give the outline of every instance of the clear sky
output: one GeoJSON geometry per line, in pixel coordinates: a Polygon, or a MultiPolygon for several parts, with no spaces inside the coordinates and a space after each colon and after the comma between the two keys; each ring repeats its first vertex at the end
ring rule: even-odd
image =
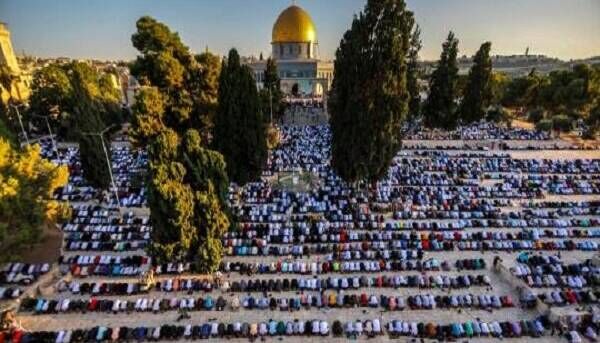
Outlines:
{"type": "MultiPolygon", "coordinates": [[[[195,52],[203,51],[207,45],[211,51],[221,54],[236,46],[242,55],[257,55],[262,51],[267,56],[270,52],[271,28],[279,12],[292,3],[289,0],[0,0],[0,20],[9,24],[15,51],[43,57],[67,56],[76,58],[129,59],[136,55],[129,39],[135,28],[135,20],[143,15],[151,15],[178,31],[186,44],[195,52]]],[[[565,59],[588,57],[600,54],[600,0],[407,0],[409,8],[415,12],[423,32],[424,48],[421,55],[425,59],[438,59],[441,44],[450,29],[455,31],[460,41],[461,54],[471,55],[484,40],[493,41],[493,54],[521,54],[529,45],[531,54],[544,54],[565,59]]],[[[316,24],[322,57],[331,58],[344,31],[349,27],[353,15],[363,8],[365,0],[297,0],[298,4],[308,11],[316,24]]]]}

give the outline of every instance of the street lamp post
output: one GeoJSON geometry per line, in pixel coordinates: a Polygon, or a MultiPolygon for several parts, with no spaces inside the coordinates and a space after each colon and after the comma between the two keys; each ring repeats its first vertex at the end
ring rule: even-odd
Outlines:
{"type": "Polygon", "coordinates": [[[24,127],[20,113],[18,109],[18,107],[23,106],[23,104],[16,105],[12,104],[9,106],[12,106],[15,110],[17,114],[17,116],[22,132],[23,135],[28,145],[30,144],[27,134],[24,128],[24,127]]]}
{"type": "Polygon", "coordinates": [[[111,125],[106,128],[100,132],[82,132],[83,135],[94,136],[99,136],[101,140],[102,147],[104,152],[108,168],[114,195],[117,201],[117,204],[120,212],[121,209],[120,200],[118,196],[118,190],[115,183],[112,171],[112,167],[108,153],[108,151],[105,144],[103,135],[110,129],[115,125],[111,125]]]}

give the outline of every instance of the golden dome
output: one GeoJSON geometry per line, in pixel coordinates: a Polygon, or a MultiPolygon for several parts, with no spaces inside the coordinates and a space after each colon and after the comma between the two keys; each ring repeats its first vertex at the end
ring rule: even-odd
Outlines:
{"type": "Polygon", "coordinates": [[[273,27],[272,36],[272,43],[289,43],[312,42],[316,42],[316,28],[309,14],[305,10],[293,4],[282,12],[277,19],[273,27]]]}

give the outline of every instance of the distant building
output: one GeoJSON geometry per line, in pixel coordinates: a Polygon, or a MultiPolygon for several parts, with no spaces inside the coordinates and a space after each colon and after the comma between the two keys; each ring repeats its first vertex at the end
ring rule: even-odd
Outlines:
{"type": "MultiPolygon", "coordinates": [[[[299,6],[293,5],[284,10],[277,19],[272,30],[272,57],[276,62],[281,82],[281,89],[284,94],[292,94],[295,89],[299,95],[322,95],[330,89],[333,78],[333,63],[329,61],[322,61],[319,57],[319,47],[316,28],[309,14],[299,6]]],[[[254,71],[258,87],[261,88],[263,85],[266,60],[257,60],[247,63],[254,71]]]]}
{"type": "Polygon", "coordinates": [[[28,99],[30,93],[29,88],[30,76],[24,75],[22,72],[14,53],[10,36],[10,32],[6,24],[0,22],[0,65],[6,65],[14,78],[14,81],[11,94],[4,92],[1,96],[2,101],[5,102],[11,97],[15,99],[23,101],[28,99]]]}

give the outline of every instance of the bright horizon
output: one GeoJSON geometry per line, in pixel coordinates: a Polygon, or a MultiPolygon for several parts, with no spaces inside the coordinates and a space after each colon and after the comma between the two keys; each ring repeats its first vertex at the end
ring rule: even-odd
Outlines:
{"type": "MultiPolygon", "coordinates": [[[[270,55],[270,41],[272,25],[280,12],[293,2],[289,0],[232,0],[210,1],[173,0],[169,1],[143,0],[120,1],[116,0],[92,1],[68,0],[0,0],[0,21],[8,23],[15,53],[44,57],[63,57],[105,60],[130,60],[136,56],[136,51],[132,46],[130,38],[135,29],[135,20],[144,15],[151,15],[179,33],[184,43],[197,53],[206,49],[223,56],[233,46],[244,56],[270,55]]],[[[600,0],[454,0],[450,1],[428,0],[407,0],[408,8],[413,11],[422,30],[423,48],[421,55],[422,60],[436,60],[439,56],[441,45],[449,30],[453,30],[459,39],[460,55],[472,55],[483,41],[492,41],[494,55],[523,54],[528,46],[531,54],[541,54],[566,60],[600,56],[600,0]]],[[[343,34],[350,26],[353,15],[364,8],[365,0],[297,0],[297,4],[309,12],[315,22],[322,59],[331,59],[343,34]]]]}

